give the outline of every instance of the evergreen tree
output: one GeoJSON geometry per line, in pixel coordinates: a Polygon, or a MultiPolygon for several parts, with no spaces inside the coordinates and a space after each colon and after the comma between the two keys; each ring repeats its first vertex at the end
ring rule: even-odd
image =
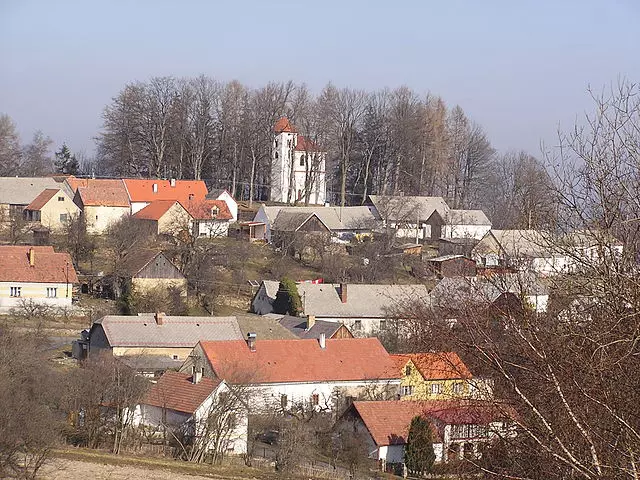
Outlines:
{"type": "Polygon", "coordinates": [[[280,314],[287,314],[297,316],[302,310],[302,303],[295,282],[287,277],[283,277],[280,283],[279,289],[273,305],[274,312],[280,314]]]}
{"type": "Polygon", "coordinates": [[[407,468],[411,473],[419,475],[429,471],[433,465],[435,458],[432,435],[431,425],[424,417],[417,416],[412,419],[407,440],[405,447],[405,463],[407,468]]]}
{"type": "Polygon", "coordinates": [[[66,144],[64,142],[59,152],[55,152],[56,161],[55,159],[56,172],[69,175],[74,175],[78,173],[79,168],[79,164],[77,160],[75,154],[74,156],[66,144]]]}

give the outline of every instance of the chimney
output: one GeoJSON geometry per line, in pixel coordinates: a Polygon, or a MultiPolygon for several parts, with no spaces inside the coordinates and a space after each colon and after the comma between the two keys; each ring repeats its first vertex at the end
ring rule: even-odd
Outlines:
{"type": "Polygon", "coordinates": [[[314,325],[316,320],[316,316],[311,314],[307,316],[307,319],[306,330],[310,330],[314,325]]]}
{"type": "Polygon", "coordinates": [[[33,247],[30,247],[28,253],[29,263],[30,267],[34,267],[35,265],[35,251],[33,247]]]}
{"type": "Polygon", "coordinates": [[[157,193],[158,191],[158,185],[157,183],[153,183],[152,187],[153,193],[157,193]]]}
{"type": "Polygon", "coordinates": [[[204,367],[198,368],[194,365],[193,367],[192,365],[192,383],[194,384],[198,384],[201,380],[203,376],[204,371],[204,367]]]}
{"type": "Polygon", "coordinates": [[[165,314],[164,312],[156,312],[154,316],[155,320],[157,325],[163,325],[165,314]]]}
{"type": "Polygon", "coordinates": [[[247,335],[247,344],[251,352],[255,352],[256,350],[256,342],[257,334],[253,332],[249,332],[247,335]]]}
{"type": "Polygon", "coordinates": [[[326,347],[326,338],[325,333],[321,333],[318,341],[321,349],[325,349],[326,347]]]}
{"type": "Polygon", "coordinates": [[[175,187],[176,185],[176,180],[175,178],[171,178],[170,181],[170,185],[171,187],[175,187]]]}
{"type": "Polygon", "coordinates": [[[340,286],[340,298],[342,303],[347,303],[347,284],[345,283],[341,283],[340,286]]]}

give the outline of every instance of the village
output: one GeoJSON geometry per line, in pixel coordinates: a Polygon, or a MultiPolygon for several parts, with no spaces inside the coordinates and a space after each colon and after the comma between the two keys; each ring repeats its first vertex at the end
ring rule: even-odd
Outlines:
{"type": "Polygon", "coordinates": [[[208,186],[206,181],[165,178],[109,178],[66,175],[0,178],[0,207],[3,243],[0,247],[0,309],[4,329],[38,327],[46,342],[57,342],[56,366],[79,378],[90,373],[105,390],[78,396],[69,409],[65,437],[69,444],[167,455],[187,461],[217,464],[236,458],[248,465],[290,473],[303,468],[306,475],[327,475],[332,478],[370,477],[378,472],[404,477],[428,472],[448,474],[495,460],[496,451],[527,432],[527,422],[506,393],[513,373],[488,368],[480,357],[491,354],[486,343],[473,337],[476,323],[491,325],[501,339],[520,334],[520,327],[553,318],[570,325],[595,300],[585,295],[567,296],[566,285],[583,281],[590,270],[621,263],[625,245],[604,229],[594,228],[560,232],[540,229],[495,229],[482,209],[452,209],[443,197],[404,195],[369,195],[361,205],[330,204],[326,194],[325,152],[283,116],[273,127],[271,188],[268,200],[238,200],[227,190],[208,186]],[[109,379],[116,377],[128,386],[114,389],[109,379]]]}

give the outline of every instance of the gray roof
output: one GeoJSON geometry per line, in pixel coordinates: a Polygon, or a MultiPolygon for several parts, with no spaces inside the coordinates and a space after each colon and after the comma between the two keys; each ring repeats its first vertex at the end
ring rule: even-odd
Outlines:
{"type": "Polygon", "coordinates": [[[405,305],[417,300],[428,302],[429,296],[426,287],[422,285],[389,285],[347,284],[347,301],[343,304],[340,298],[340,284],[322,284],[300,283],[297,287],[302,300],[304,315],[315,315],[319,317],[348,318],[388,318],[390,311],[396,307],[405,305]]]}
{"type": "Polygon", "coordinates": [[[256,333],[258,339],[291,339],[296,338],[295,335],[283,326],[275,319],[267,316],[249,314],[244,315],[238,315],[237,320],[244,339],[248,333],[256,333]]]}
{"type": "Polygon", "coordinates": [[[551,257],[553,253],[549,243],[548,234],[549,233],[535,230],[491,230],[490,232],[500,245],[507,255],[514,257],[522,256],[533,257],[551,257]]]}
{"type": "Polygon", "coordinates": [[[322,334],[324,334],[326,338],[331,338],[335,333],[343,324],[336,322],[320,320],[316,320],[313,326],[309,329],[307,329],[307,318],[284,315],[279,321],[280,324],[298,338],[308,339],[306,338],[319,339],[322,334]]]}
{"type": "Polygon", "coordinates": [[[93,326],[101,324],[111,347],[118,347],[122,346],[155,348],[162,347],[193,347],[201,340],[237,340],[243,337],[236,317],[207,317],[185,316],[165,316],[162,325],[157,324],[153,314],[148,315],[128,316],[108,315],[96,321],[93,326]]]}
{"type": "Polygon", "coordinates": [[[117,357],[119,361],[131,368],[138,371],[164,370],[173,369],[179,369],[184,362],[181,360],[174,360],[168,356],[160,355],[126,355],[117,357]]]}
{"type": "Polygon", "coordinates": [[[313,213],[332,231],[345,230],[371,230],[375,225],[376,219],[367,206],[338,207],[334,206],[325,207],[319,206],[263,206],[264,211],[272,226],[281,212],[291,212],[306,213],[308,216],[313,213]]]}
{"type": "Polygon", "coordinates": [[[427,260],[430,262],[442,262],[454,259],[461,258],[465,258],[464,255],[458,254],[448,254],[450,255],[446,255],[430,258],[427,260]]]}
{"type": "Polygon", "coordinates": [[[449,210],[448,216],[446,219],[447,223],[453,225],[485,225],[492,226],[491,222],[482,210],[449,210]]]}
{"type": "Polygon", "coordinates": [[[63,181],[58,181],[52,177],[0,177],[0,204],[29,205],[44,189],[62,189],[72,196],[71,192],[67,192],[68,188],[66,188],[63,181]]]}
{"type": "MultiPolygon", "coordinates": [[[[286,232],[292,232],[296,231],[315,214],[312,212],[292,211],[284,210],[279,212],[272,224],[272,229],[274,230],[286,232]]],[[[323,223],[321,219],[319,220],[323,223]]]]}
{"type": "Polygon", "coordinates": [[[443,197],[411,196],[393,196],[369,195],[369,199],[376,209],[380,218],[384,220],[395,221],[402,221],[414,223],[418,220],[426,221],[436,210],[444,220],[450,210],[443,197]]]}

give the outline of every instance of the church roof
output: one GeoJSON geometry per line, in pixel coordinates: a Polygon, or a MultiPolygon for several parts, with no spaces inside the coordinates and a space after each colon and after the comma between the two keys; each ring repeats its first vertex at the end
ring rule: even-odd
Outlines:
{"type": "Polygon", "coordinates": [[[275,134],[284,133],[282,132],[289,133],[297,133],[297,131],[291,124],[287,117],[281,117],[276,123],[274,127],[275,134]]]}

